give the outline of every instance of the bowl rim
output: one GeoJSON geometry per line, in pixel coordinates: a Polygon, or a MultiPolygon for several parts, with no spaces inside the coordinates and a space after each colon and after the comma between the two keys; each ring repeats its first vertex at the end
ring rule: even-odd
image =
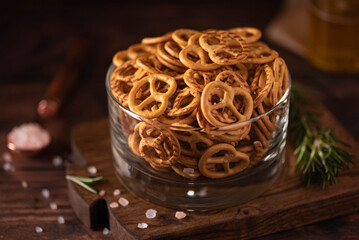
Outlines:
{"type": "Polygon", "coordinates": [[[291,76],[288,71],[288,87],[286,91],[283,95],[281,99],[270,109],[264,113],[257,116],[244,121],[239,122],[231,124],[221,126],[203,127],[195,127],[189,126],[191,127],[178,126],[164,123],[143,117],[133,112],[129,109],[123,106],[116,98],[112,93],[110,86],[110,81],[112,73],[116,67],[114,64],[111,64],[107,71],[106,76],[106,80],[105,82],[107,94],[115,105],[122,110],[127,114],[133,118],[139,121],[143,121],[150,124],[158,126],[158,127],[167,128],[167,127],[173,130],[186,131],[229,131],[243,127],[248,124],[253,123],[267,116],[276,110],[280,108],[280,106],[286,103],[289,98],[291,86],[291,76]]]}

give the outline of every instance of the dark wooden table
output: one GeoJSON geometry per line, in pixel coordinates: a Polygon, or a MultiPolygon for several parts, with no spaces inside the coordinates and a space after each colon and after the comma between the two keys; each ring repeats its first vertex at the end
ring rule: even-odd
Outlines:
{"type": "MultiPolygon", "coordinates": [[[[108,1],[100,6],[97,1],[57,1],[43,1],[3,1],[0,5],[0,148],[0,154],[5,153],[5,133],[15,125],[35,119],[35,107],[45,90],[47,85],[63,60],[67,50],[73,39],[80,34],[86,34],[93,43],[93,55],[80,84],[72,94],[57,119],[47,124],[53,137],[53,142],[49,149],[40,156],[32,159],[16,157],[12,160],[16,172],[6,172],[0,167],[0,239],[96,239],[111,238],[87,228],[77,219],[68,201],[64,167],[56,167],[52,165],[52,157],[59,155],[70,161],[70,130],[78,123],[99,119],[107,116],[107,104],[104,82],[106,71],[111,62],[112,55],[118,50],[122,49],[146,36],[155,36],[182,27],[198,29],[217,28],[225,29],[237,26],[254,26],[263,30],[266,25],[282,6],[280,1],[196,1],[182,1],[178,3],[172,1],[130,2],[108,1]],[[44,188],[49,188],[51,195],[49,200],[43,198],[40,190],[44,188]],[[56,218],[61,215],[65,218],[66,224],[59,225],[56,218]],[[50,210],[49,202],[55,202],[58,206],[58,210],[50,210]],[[39,234],[34,231],[36,226],[42,227],[44,232],[39,234]],[[21,181],[27,181],[29,188],[22,188],[21,181]]],[[[359,75],[330,75],[319,71],[309,65],[307,61],[273,44],[272,45],[286,61],[291,72],[294,83],[304,84],[320,90],[322,101],[358,141],[359,139],[359,75]]],[[[264,237],[260,239],[359,239],[359,212],[349,215],[264,237]]],[[[1,167],[5,162],[0,158],[1,167]]]]}

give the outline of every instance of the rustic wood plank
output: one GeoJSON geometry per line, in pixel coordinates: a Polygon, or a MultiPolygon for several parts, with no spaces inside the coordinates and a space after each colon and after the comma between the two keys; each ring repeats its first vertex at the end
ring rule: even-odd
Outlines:
{"type": "MultiPolygon", "coordinates": [[[[218,211],[198,212],[189,212],[187,218],[179,220],[174,217],[176,210],[163,207],[147,202],[129,192],[116,178],[112,164],[112,154],[110,147],[108,119],[80,125],[74,131],[74,142],[78,153],[83,155],[78,159],[86,159],[89,165],[97,166],[98,174],[109,180],[96,186],[99,189],[103,189],[108,193],[104,198],[108,204],[119,199],[111,194],[115,188],[120,188],[121,196],[127,198],[130,202],[129,206],[112,209],[108,208],[110,225],[115,239],[204,239],[215,239],[219,237],[223,239],[247,239],[298,227],[308,224],[343,215],[359,210],[359,167],[354,167],[348,170],[344,170],[338,178],[340,184],[336,186],[331,186],[324,190],[317,185],[306,187],[299,174],[292,173],[295,160],[293,153],[293,148],[289,142],[287,149],[286,160],[283,173],[271,189],[258,198],[238,206],[218,211]],[[151,207],[158,211],[157,217],[153,219],[145,219],[145,211],[151,207]],[[144,221],[150,226],[146,229],[138,229],[137,224],[144,221]]],[[[323,126],[334,128],[341,138],[347,141],[353,146],[358,146],[354,139],[339,123],[328,110],[323,108],[321,119],[323,126]]],[[[77,186],[68,183],[70,199],[83,198],[82,208],[87,209],[93,206],[98,197],[77,186]]],[[[74,175],[88,175],[87,166],[79,167],[69,166],[68,173],[74,175]]],[[[88,215],[83,215],[78,211],[80,200],[73,206],[78,215],[88,226],[88,215]]],[[[359,155],[358,149],[354,147],[351,151],[355,156],[359,155]]],[[[103,211],[107,211],[103,204],[103,211]]]]}

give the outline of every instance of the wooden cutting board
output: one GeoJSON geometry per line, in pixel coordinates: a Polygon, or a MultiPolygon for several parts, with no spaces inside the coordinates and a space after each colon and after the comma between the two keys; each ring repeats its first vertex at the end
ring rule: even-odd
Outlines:
{"type": "MultiPolygon", "coordinates": [[[[98,169],[97,175],[105,177],[107,181],[102,183],[98,183],[95,187],[106,191],[106,195],[102,197],[95,195],[68,181],[68,190],[70,201],[75,212],[85,225],[97,230],[110,226],[114,239],[121,239],[247,239],[285,230],[351,213],[359,210],[359,167],[353,167],[342,172],[338,178],[339,185],[331,186],[324,190],[318,185],[305,186],[301,179],[300,175],[293,172],[295,160],[292,144],[288,141],[286,151],[286,162],[281,176],[272,187],[272,188],[256,199],[238,206],[218,211],[198,212],[187,212],[187,217],[181,220],[175,218],[176,210],[163,207],[145,201],[131,193],[120,183],[115,174],[113,166],[113,159],[110,145],[109,124],[107,118],[99,121],[80,125],[73,130],[73,148],[75,164],[68,166],[67,173],[71,175],[88,176],[88,166],[93,165],[98,169]],[[120,196],[129,199],[129,205],[125,207],[120,206],[114,209],[108,207],[109,203],[117,201],[120,196]],[[157,216],[153,219],[146,219],[145,214],[146,210],[151,208],[157,210],[157,216]],[[137,224],[142,222],[149,224],[147,229],[137,229],[137,224]],[[114,189],[120,189],[121,195],[115,197],[112,193],[114,189]]],[[[358,161],[359,152],[357,143],[328,110],[322,109],[321,125],[333,128],[338,135],[354,147],[348,150],[355,155],[354,159],[358,161]]]]}

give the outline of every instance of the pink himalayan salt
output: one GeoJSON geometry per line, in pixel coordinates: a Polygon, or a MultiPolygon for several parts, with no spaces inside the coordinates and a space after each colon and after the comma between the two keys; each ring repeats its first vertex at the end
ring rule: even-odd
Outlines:
{"type": "Polygon", "coordinates": [[[178,219],[182,219],[186,217],[186,213],[185,213],[182,211],[178,211],[175,213],[175,217],[178,219]]]}
{"type": "Polygon", "coordinates": [[[36,123],[25,123],[12,129],[8,136],[10,142],[14,144],[16,148],[24,150],[35,150],[40,149],[47,146],[50,142],[50,137],[49,133],[38,124],[36,123]]]}

